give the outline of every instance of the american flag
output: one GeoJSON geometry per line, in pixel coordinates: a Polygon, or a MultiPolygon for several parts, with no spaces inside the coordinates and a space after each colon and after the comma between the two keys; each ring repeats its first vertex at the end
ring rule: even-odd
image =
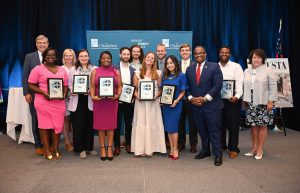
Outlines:
{"type": "Polygon", "coordinates": [[[283,41],[282,26],[282,19],[280,19],[279,28],[278,37],[276,45],[276,58],[281,58],[285,57],[283,55],[283,43],[282,39],[283,41]]]}

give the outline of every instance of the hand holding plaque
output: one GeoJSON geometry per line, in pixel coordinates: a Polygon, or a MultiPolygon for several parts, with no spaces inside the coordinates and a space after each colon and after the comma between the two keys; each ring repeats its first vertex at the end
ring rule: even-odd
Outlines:
{"type": "Polygon", "coordinates": [[[155,85],[154,81],[140,81],[139,86],[139,96],[140,100],[146,100],[144,101],[150,100],[154,100],[155,98],[155,85]]]}
{"type": "Polygon", "coordinates": [[[177,88],[173,85],[165,85],[167,84],[163,85],[161,99],[160,97],[160,102],[161,104],[172,105],[174,100],[175,88],[177,88]]]}
{"type": "Polygon", "coordinates": [[[47,79],[48,87],[48,93],[50,101],[52,99],[62,99],[64,98],[63,93],[63,78],[49,78],[47,79]]]}
{"type": "Polygon", "coordinates": [[[223,99],[229,99],[234,96],[235,85],[235,81],[233,80],[223,80],[223,84],[221,92],[221,95],[223,99]]]}
{"type": "Polygon", "coordinates": [[[98,96],[101,97],[114,97],[114,77],[99,77],[98,82],[99,89],[98,96]]]}

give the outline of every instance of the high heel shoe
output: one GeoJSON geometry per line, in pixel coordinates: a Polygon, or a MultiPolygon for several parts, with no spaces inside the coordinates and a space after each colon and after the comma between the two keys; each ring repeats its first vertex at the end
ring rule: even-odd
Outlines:
{"type": "Polygon", "coordinates": [[[106,150],[105,146],[99,148],[101,148],[101,149],[104,148],[105,152],[105,156],[103,158],[102,154],[100,149],[100,158],[102,161],[105,161],[107,157],[106,156],[106,150]]]}
{"type": "Polygon", "coordinates": [[[54,156],[56,159],[61,159],[63,157],[61,153],[57,152],[56,153],[55,151],[54,156]]]}
{"type": "Polygon", "coordinates": [[[257,160],[258,160],[262,159],[263,155],[263,151],[262,151],[260,156],[259,157],[256,153],[255,158],[257,160]]]}
{"type": "MultiPolygon", "coordinates": [[[[112,146],[108,146],[107,151],[109,152],[108,148],[109,150],[110,148],[110,150],[112,157],[107,156],[107,159],[110,161],[114,160],[113,159],[113,155],[112,146]]],[[[109,154],[110,153],[108,153],[108,154],[109,154]]]]}
{"type": "Polygon", "coordinates": [[[51,154],[48,155],[44,154],[44,158],[47,160],[56,160],[56,158],[51,154]]]}
{"type": "Polygon", "coordinates": [[[174,148],[174,153],[177,152],[177,156],[174,156],[173,154],[172,160],[178,160],[179,159],[179,155],[178,150],[177,148],[174,148]]]}

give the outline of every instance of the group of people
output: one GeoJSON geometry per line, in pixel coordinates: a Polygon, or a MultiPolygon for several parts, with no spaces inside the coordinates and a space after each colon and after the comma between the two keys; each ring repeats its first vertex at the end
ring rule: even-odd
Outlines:
{"type": "Polygon", "coordinates": [[[63,134],[66,151],[74,151],[83,159],[87,158],[87,154],[98,155],[94,148],[94,132],[98,131],[100,150],[100,159],[110,161],[121,153],[120,134],[124,124],[125,142],[125,148],[127,152],[139,157],[152,157],[154,152],[167,153],[170,159],[175,160],[179,159],[179,152],[185,149],[186,137],[186,117],[188,121],[190,152],[196,153],[199,133],[202,145],[200,153],[196,155],[194,159],[202,159],[211,155],[211,151],[215,157],[214,165],[219,166],[223,163],[222,158],[224,150],[228,150],[229,157],[235,159],[241,151],[238,147],[239,137],[240,111],[242,106],[246,112],[246,123],[251,126],[252,148],[246,155],[260,160],[263,156],[263,147],[267,134],[267,125],[273,122],[272,112],[273,104],[277,99],[276,79],[273,71],[265,66],[266,54],[261,48],[251,51],[249,58],[252,65],[244,71],[238,63],[230,61],[231,51],[229,47],[223,46],[219,52],[219,63],[215,63],[206,61],[206,49],[202,46],[196,46],[193,53],[195,62],[191,60],[192,50],[190,44],[182,44],[179,50],[181,58],[181,62],[173,55],[167,55],[165,44],[158,44],[155,52],[147,52],[144,56],[143,49],[138,45],[120,48],[120,63],[112,65],[112,54],[108,51],[101,52],[99,58],[99,67],[91,64],[87,49],[78,50],[77,57],[72,49],[66,49],[63,53],[63,66],[58,65],[58,52],[49,46],[48,38],[40,34],[36,39],[37,52],[26,55],[23,73],[23,91],[26,100],[29,104],[32,117],[32,125],[35,144],[35,153],[43,156],[48,160],[59,160],[62,156],[59,147],[60,132],[63,134]],[[49,98],[48,83],[49,78],[62,78],[63,94],[63,100],[54,100],[49,98]],[[89,75],[88,93],[80,94],[73,92],[74,75],[89,75]],[[100,77],[113,77],[113,95],[108,97],[99,96],[99,81],[100,77]],[[154,81],[154,99],[145,101],[140,98],[140,84],[146,81],[154,81]],[[160,98],[164,84],[175,86],[174,97],[172,104],[160,104],[160,98]],[[135,86],[134,99],[130,104],[119,100],[123,85],[135,86]],[[72,129],[73,139],[69,136],[72,129]],[[228,92],[222,92],[229,86],[228,92]],[[229,134],[228,141],[226,136],[227,130],[229,134]],[[227,81],[234,83],[226,85],[227,81]]]}

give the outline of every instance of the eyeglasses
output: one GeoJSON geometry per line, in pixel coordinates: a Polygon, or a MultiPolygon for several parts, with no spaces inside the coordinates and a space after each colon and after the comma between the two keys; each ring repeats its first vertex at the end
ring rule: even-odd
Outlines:
{"type": "Polygon", "coordinates": [[[228,52],[221,52],[218,54],[222,55],[220,54],[225,55],[230,55],[230,53],[228,52]]]}

